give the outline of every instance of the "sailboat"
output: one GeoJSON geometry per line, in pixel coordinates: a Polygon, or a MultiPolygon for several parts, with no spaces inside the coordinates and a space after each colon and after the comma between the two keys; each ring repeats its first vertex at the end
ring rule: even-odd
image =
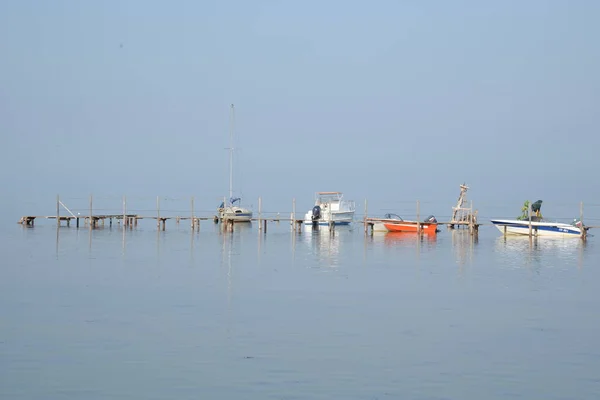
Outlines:
{"type": "Polygon", "coordinates": [[[233,142],[234,116],[234,105],[231,103],[230,131],[229,164],[229,199],[222,202],[217,210],[219,220],[232,220],[236,222],[250,222],[252,218],[252,211],[239,205],[234,204],[236,203],[241,204],[241,197],[233,197],[233,142]]]}

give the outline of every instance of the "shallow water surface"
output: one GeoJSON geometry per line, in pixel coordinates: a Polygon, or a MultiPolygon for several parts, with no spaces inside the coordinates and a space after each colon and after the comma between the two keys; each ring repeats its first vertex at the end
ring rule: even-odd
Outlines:
{"type": "Polygon", "coordinates": [[[257,223],[237,226],[234,232],[220,232],[219,225],[205,224],[194,234],[183,224],[159,233],[151,223],[126,232],[118,226],[91,230],[42,225],[32,228],[13,226],[1,227],[3,261],[0,273],[0,397],[4,399],[210,399],[372,399],[395,398],[428,399],[503,399],[508,398],[581,399],[600,398],[600,320],[597,316],[600,251],[593,236],[585,243],[577,239],[536,239],[501,236],[497,230],[483,226],[476,240],[463,230],[445,230],[418,240],[414,234],[377,234],[365,237],[361,224],[336,229],[332,235],[327,228],[293,233],[288,223],[270,224],[267,233],[259,232],[257,223]]]}

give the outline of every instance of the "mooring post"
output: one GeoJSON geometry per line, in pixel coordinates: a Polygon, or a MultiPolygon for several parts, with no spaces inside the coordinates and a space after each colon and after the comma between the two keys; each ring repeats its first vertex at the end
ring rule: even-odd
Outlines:
{"type": "Polygon", "coordinates": [[[93,196],[94,195],[90,194],[89,209],[89,229],[92,229],[93,227],[93,196]]]}
{"type": "Polygon", "coordinates": [[[60,203],[59,195],[57,193],[56,202],[56,211],[57,227],[61,226],[60,225],[59,207],[60,203]]]}
{"type": "Polygon", "coordinates": [[[264,228],[264,233],[268,232],[267,231],[267,219],[265,219],[263,220],[264,228]]]}
{"type": "Polygon", "coordinates": [[[421,201],[417,200],[417,209],[416,213],[417,225],[417,233],[419,236],[422,232],[420,218],[420,202],[421,201]]]}
{"type": "Polygon", "coordinates": [[[259,232],[262,228],[262,223],[261,225],[262,219],[262,201],[260,196],[259,195],[258,202],[258,222],[259,232]]]}
{"type": "Polygon", "coordinates": [[[80,219],[78,216],[76,219],[76,228],[79,228],[80,219]]]}
{"type": "Polygon", "coordinates": [[[365,199],[364,208],[364,216],[363,220],[364,226],[364,231],[366,235],[368,231],[367,219],[368,211],[368,204],[367,199],[365,199]]]}
{"type": "Polygon", "coordinates": [[[124,230],[127,224],[126,217],[126,198],[124,195],[122,198],[122,206],[123,212],[122,221],[124,230]]]}
{"type": "Polygon", "coordinates": [[[583,217],[583,201],[581,201],[580,206],[580,224],[581,238],[584,240],[586,240],[587,236],[587,232],[584,226],[583,217]]]}
{"type": "Polygon", "coordinates": [[[161,225],[160,216],[160,204],[159,197],[158,195],[156,199],[157,215],[157,227],[160,231],[160,223],[161,225]]]}
{"type": "Polygon", "coordinates": [[[531,202],[529,202],[528,209],[528,216],[529,232],[529,236],[531,239],[532,235],[532,207],[531,202]]]}
{"type": "Polygon", "coordinates": [[[194,196],[192,196],[191,199],[191,227],[193,231],[195,227],[194,210],[194,196]]]}

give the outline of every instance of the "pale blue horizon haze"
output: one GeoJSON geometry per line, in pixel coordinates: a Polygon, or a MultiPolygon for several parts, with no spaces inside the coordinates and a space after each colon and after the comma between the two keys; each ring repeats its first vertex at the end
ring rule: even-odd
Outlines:
{"type": "Polygon", "coordinates": [[[593,173],[599,168],[597,122],[600,99],[600,59],[597,42],[600,4],[592,1],[479,2],[475,1],[279,2],[110,1],[100,2],[52,1],[7,1],[0,3],[0,113],[2,141],[3,223],[12,223],[25,214],[53,214],[57,193],[73,208],[84,208],[90,193],[119,209],[122,195],[151,204],[156,195],[184,200],[195,195],[198,209],[212,211],[228,189],[228,160],[229,104],[236,104],[234,191],[256,210],[259,195],[267,211],[290,212],[293,197],[300,212],[310,208],[315,190],[341,190],[361,208],[365,198],[373,214],[385,209],[412,210],[419,199],[424,214],[447,215],[458,194],[458,184],[466,182],[482,217],[516,215],[524,199],[544,199],[546,212],[562,218],[578,215],[581,200],[590,219],[598,217],[599,190],[593,173]]]}

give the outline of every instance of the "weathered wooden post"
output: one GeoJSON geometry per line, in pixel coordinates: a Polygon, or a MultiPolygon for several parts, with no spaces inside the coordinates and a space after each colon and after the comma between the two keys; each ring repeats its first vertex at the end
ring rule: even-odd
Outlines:
{"type": "Polygon", "coordinates": [[[531,239],[532,235],[532,207],[531,202],[529,202],[528,211],[528,216],[529,232],[529,236],[531,239]]]}
{"type": "Polygon", "coordinates": [[[93,196],[94,195],[90,194],[89,209],[89,229],[92,229],[93,227],[93,196]]]}
{"type": "Polygon", "coordinates": [[[160,204],[159,197],[158,195],[156,199],[157,213],[157,227],[160,231],[160,226],[161,222],[160,217],[160,204]]]}
{"type": "Polygon", "coordinates": [[[191,199],[191,227],[193,231],[195,227],[194,210],[194,196],[192,196],[191,199]]]}
{"type": "Polygon", "coordinates": [[[364,231],[366,235],[368,231],[367,219],[368,211],[368,206],[367,199],[365,199],[364,210],[364,216],[363,220],[364,226],[364,231]]]}
{"type": "Polygon", "coordinates": [[[128,220],[126,217],[126,196],[123,196],[122,200],[123,214],[122,221],[124,230],[126,226],[128,221],[128,220]]]}
{"type": "Polygon", "coordinates": [[[584,242],[587,238],[587,232],[584,226],[583,219],[583,201],[581,201],[580,206],[580,223],[581,237],[584,242]]]}
{"type": "Polygon", "coordinates": [[[262,230],[262,224],[261,226],[262,218],[262,213],[261,215],[262,209],[262,201],[260,196],[258,199],[258,221],[259,231],[262,230]]]}
{"type": "Polygon", "coordinates": [[[421,235],[422,231],[422,228],[420,220],[420,202],[421,201],[417,200],[417,210],[416,214],[417,224],[417,234],[420,235],[421,235]]]}
{"type": "Polygon", "coordinates": [[[57,194],[56,200],[57,198],[56,205],[57,210],[56,211],[57,227],[61,226],[60,225],[59,207],[60,203],[59,195],[57,194]]]}

